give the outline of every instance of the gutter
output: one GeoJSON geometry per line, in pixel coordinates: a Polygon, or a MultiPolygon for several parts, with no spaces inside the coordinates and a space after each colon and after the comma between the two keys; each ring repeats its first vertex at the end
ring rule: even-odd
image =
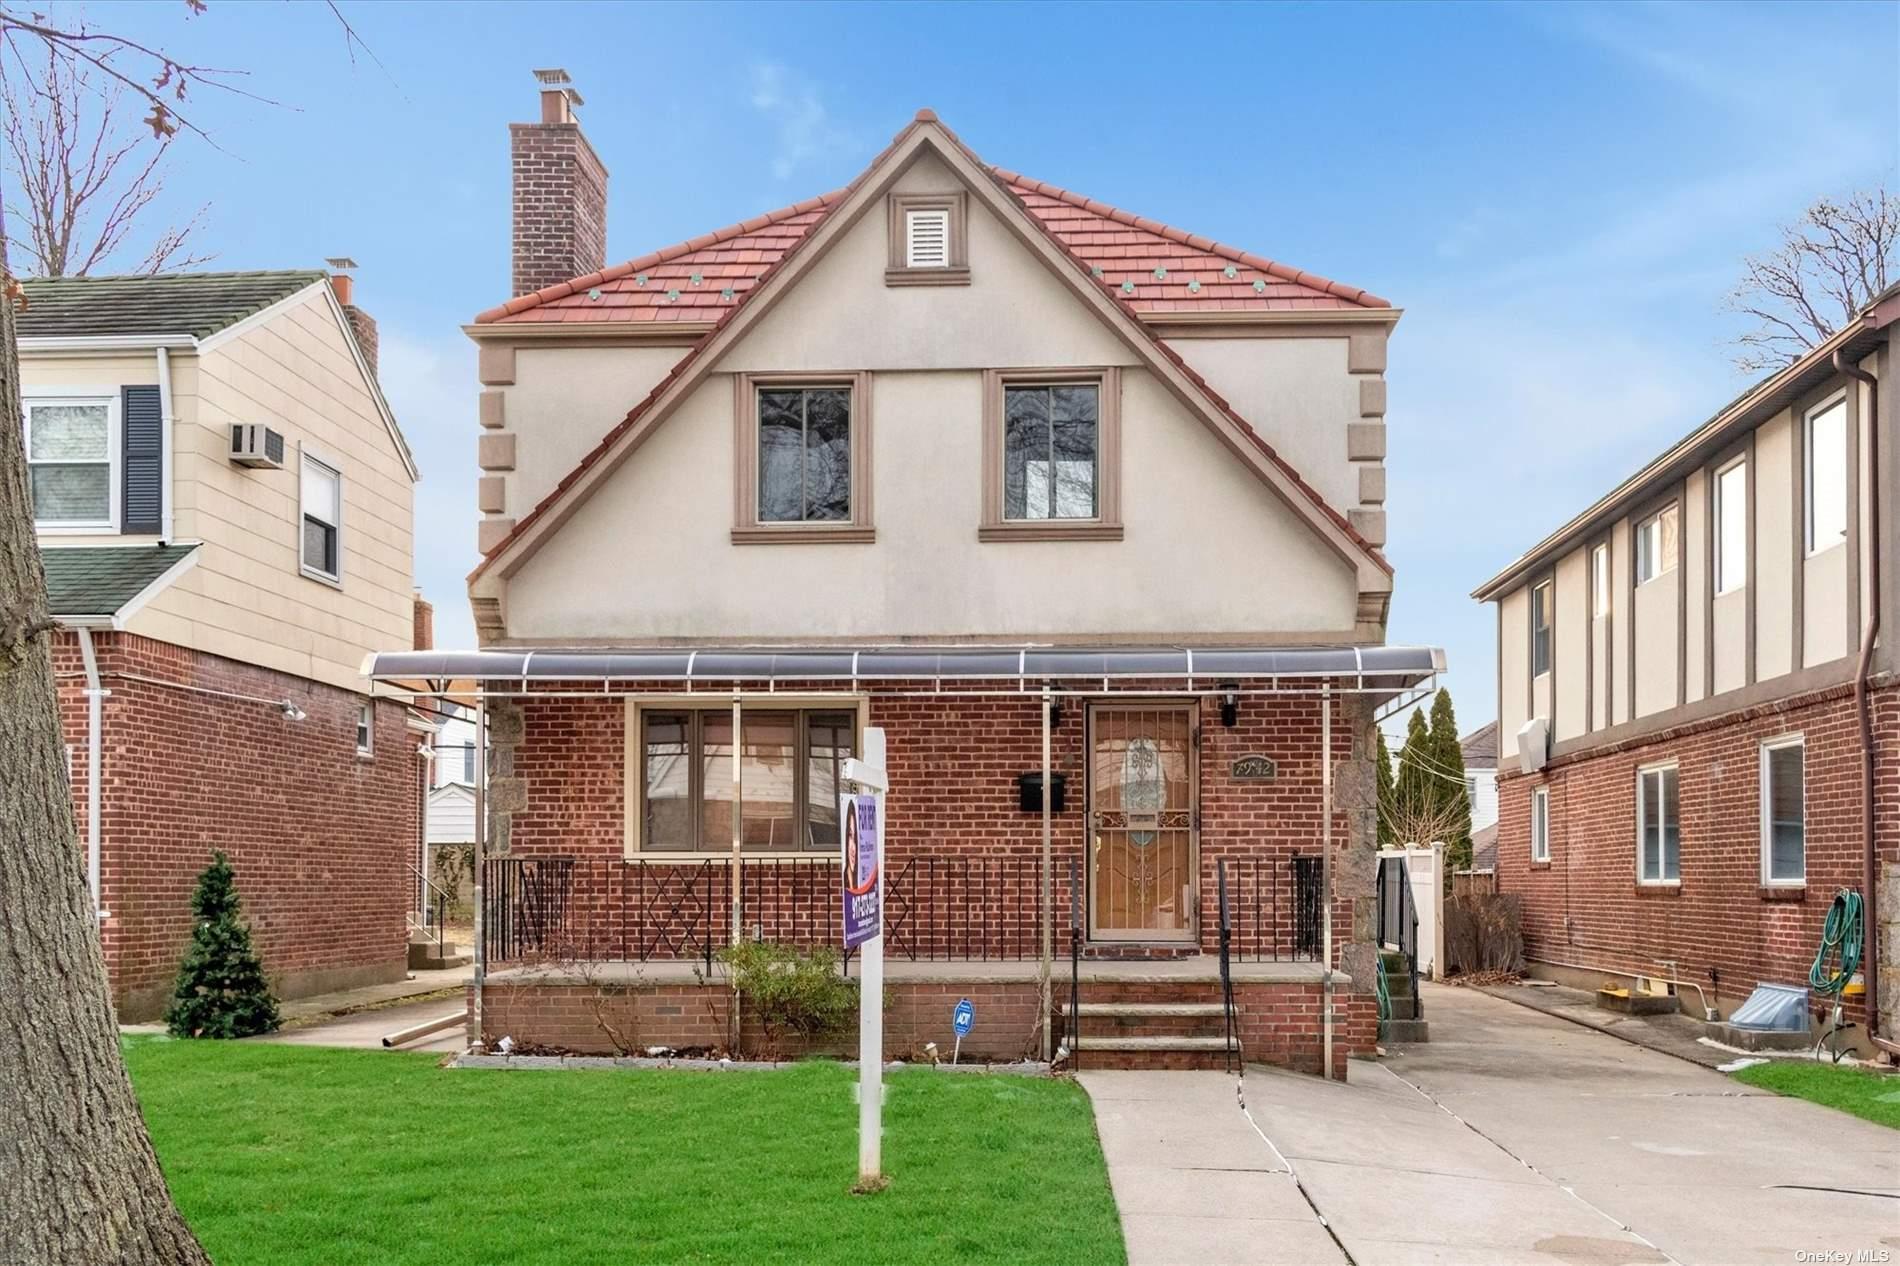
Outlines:
{"type": "Polygon", "coordinates": [[[88,724],[87,747],[87,851],[88,881],[94,904],[96,921],[108,917],[101,904],[101,829],[103,700],[111,693],[102,688],[90,626],[79,625],[74,628],[81,652],[85,674],[88,724]]]}
{"type": "Polygon", "coordinates": [[[1865,385],[1868,391],[1867,440],[1864,468],[1867,472],[1866,524],[1860,535],[1867,553],[1868,588],[1863,607],[1865,613],[1854,684],[1854,702],[1860,742],[1860,764],[1863,874],[1866,914],[1862,921],[1862,960],[1865,985],[1866,1030],[1871,1040],[1879,1042],[1879,959],[1876,954],[1878,917],[1876,833],[1874,815],[1875,753],[1868,685],[1875,644],[1880,626],[1881,535],[1879,509],[1879,385],[1877,377],[1850,363],[1837,348],[1832,357],[1834,370],[1865,385]]]}

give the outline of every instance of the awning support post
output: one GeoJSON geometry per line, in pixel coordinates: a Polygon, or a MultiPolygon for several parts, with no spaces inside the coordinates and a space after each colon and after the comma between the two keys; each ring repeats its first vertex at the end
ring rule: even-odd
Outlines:
{"type": "Polygon", "coordinates": [[[1323,1046],[1323,1076],[1328,1080],[1333,1078],[1334,1012],[1335,988],[1333,965],[1333,942],[1332,919],[1334,896],[1332,870],[1333,762],[1331,750],[1332,715],[1331,686],[1328,682],[1321,691],[1322,721],[1321,730],[1322,752],[1322,853],[1321,859],[1323,988],[1322,1009],[1323,1046]]]}
{"type": "Polygon", "coordinates": [[[1050,720],[1053,696],[1046,682],[1040,694],[1041,718],[1041,949],[1040,973],[1041,1057],[1047,1063],[1052,1057],[1052,966],[1053,961],[1052,792],[1051,756],[1052,742],[1050,720]]]}

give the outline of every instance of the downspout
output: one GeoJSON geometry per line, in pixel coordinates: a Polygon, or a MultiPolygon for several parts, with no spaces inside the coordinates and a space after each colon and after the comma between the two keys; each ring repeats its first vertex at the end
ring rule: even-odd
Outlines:
{"type": "Polygon", "coordinates": [[[474,804],[475,821],[472,872],[472,884],[474,911],[474,965],[471,986],[469,1049],[476,1051],[484,1050],[483,992],[487,967],[485,913],[485,848],[488,834],[485,795],[489,774],[485,683],[478,682],[475,719],[477,752],[474,804]]]}
{"type": "Polygon", "coordinates": [[[1052,1005],[1053,915],[1052,803],[1053,795],[1051,764],[1052,743],[1051,724],[1052,693],[1046,682],[1041,693],[1041,835],[1040,918],[1042,926],[1039,974],[1039,996],[1042,1061],[1047,1062],[1052,1058],[1053,1036],[1051,1032],[1052,1005]]]}
{"type": "Polygon", "coordinates": [[[168,543],[174,539],[173,511],[174,419],[171,372],[168,348],[159,345],[156,349],[158,387],[160,396],[161,428],[161,539],[168,543]]]}
{"type": "Polygon", "coordinates": [[[90,628],[79,626],[75,630],[82,656],[86,685],[88,726],[87,743],[87,846],[88,880],[95,908],[95,920],[103,919],[101,880],[102,832],[101,825],[103,700],[110,693],[102,687],[90,628]]]}
{"type": "MultiPolygon", "coordinates": [[[[1863,843],[1863,889],[1866,913],[1862,920],[1862,961],[1865,984],[1866,1030],[1870,1039],[1879,1042],[1879,973],[1876,936],[1878,922],[1876,829],[1874,813],[1875,755],[1868,684],[1876,639],[1880,628],[1881,578],[1879,494],[1879,403],[1878,378],[1848,361],[1840,349],[1836,349],[1831,360],[1836,371],[1865,385],[1868,391],[1867,440],[1863,469],[1867,472],[1864,527],[1859,535],[1867,555],[1868,587],[1863,604],[1864,616],[1854,687],[1854,699],[1861,751],[1861,808],[1863,843]]],[[[1890,1053],[1897,1049],[1887,1043],[1890,1053]]]]}

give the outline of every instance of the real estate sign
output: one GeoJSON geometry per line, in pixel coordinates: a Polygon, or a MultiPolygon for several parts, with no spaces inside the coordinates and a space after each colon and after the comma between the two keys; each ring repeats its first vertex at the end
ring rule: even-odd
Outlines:
{"type": "Polygon", "coordinates": [[[854,948],[881,934],[881,886],[879,882],[880,845],[879,798],[873,794],[847,794],[841,797],[841,820],[844,830],[843,867],[843,920],[845,949],[854,948]]]}

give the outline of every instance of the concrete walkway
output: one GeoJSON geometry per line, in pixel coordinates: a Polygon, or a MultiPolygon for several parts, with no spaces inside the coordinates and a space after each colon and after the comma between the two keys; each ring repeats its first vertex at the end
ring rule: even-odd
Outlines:
{"type": "Polygon", "coordinates": [[[280,1003],[279,1012],[285,1027],[293,1027],[426,995],[465,987],[473,978],[473,964],[439,971],[411,971],[404,980],[305,997],[280,1003]]]}
{"type": "Polygon", "coordinates": [[[1884,1250],[1900,1261],[1900,1134],[1808,1103],[1755,1091],[1712,1071],[1468,990],[1427,987],[1432,1042],[1399,1048],[1383,1063],[1355,1062],[1345,1085],[1256,1067],[1246,1077],[1247,1104],[1262,1137],[1235,1104],[1233,1079],[1214,1073],[1085,1072],[1133,1264],[1352,1262],[1362,1266],[1523,1263],[1617,1266],[1622,1263],[1788,1263],[1833,1251],[1884,1250]]]}
{"type": "MultiPolygon", "coordinates": [[[[246,1040],[265,1043],[305,1046],[381,1049],[381,1039],[386,1035],[425,1021],[460,1012],[463,1005],[459,998],[437,999],[356,1011],[283,1028],[274,1033],[246,1040]]],[[[459,1025],[400,1048],[408,1052],[459,1053],[467,1047],[466,1030],[459,1025]]]]}

